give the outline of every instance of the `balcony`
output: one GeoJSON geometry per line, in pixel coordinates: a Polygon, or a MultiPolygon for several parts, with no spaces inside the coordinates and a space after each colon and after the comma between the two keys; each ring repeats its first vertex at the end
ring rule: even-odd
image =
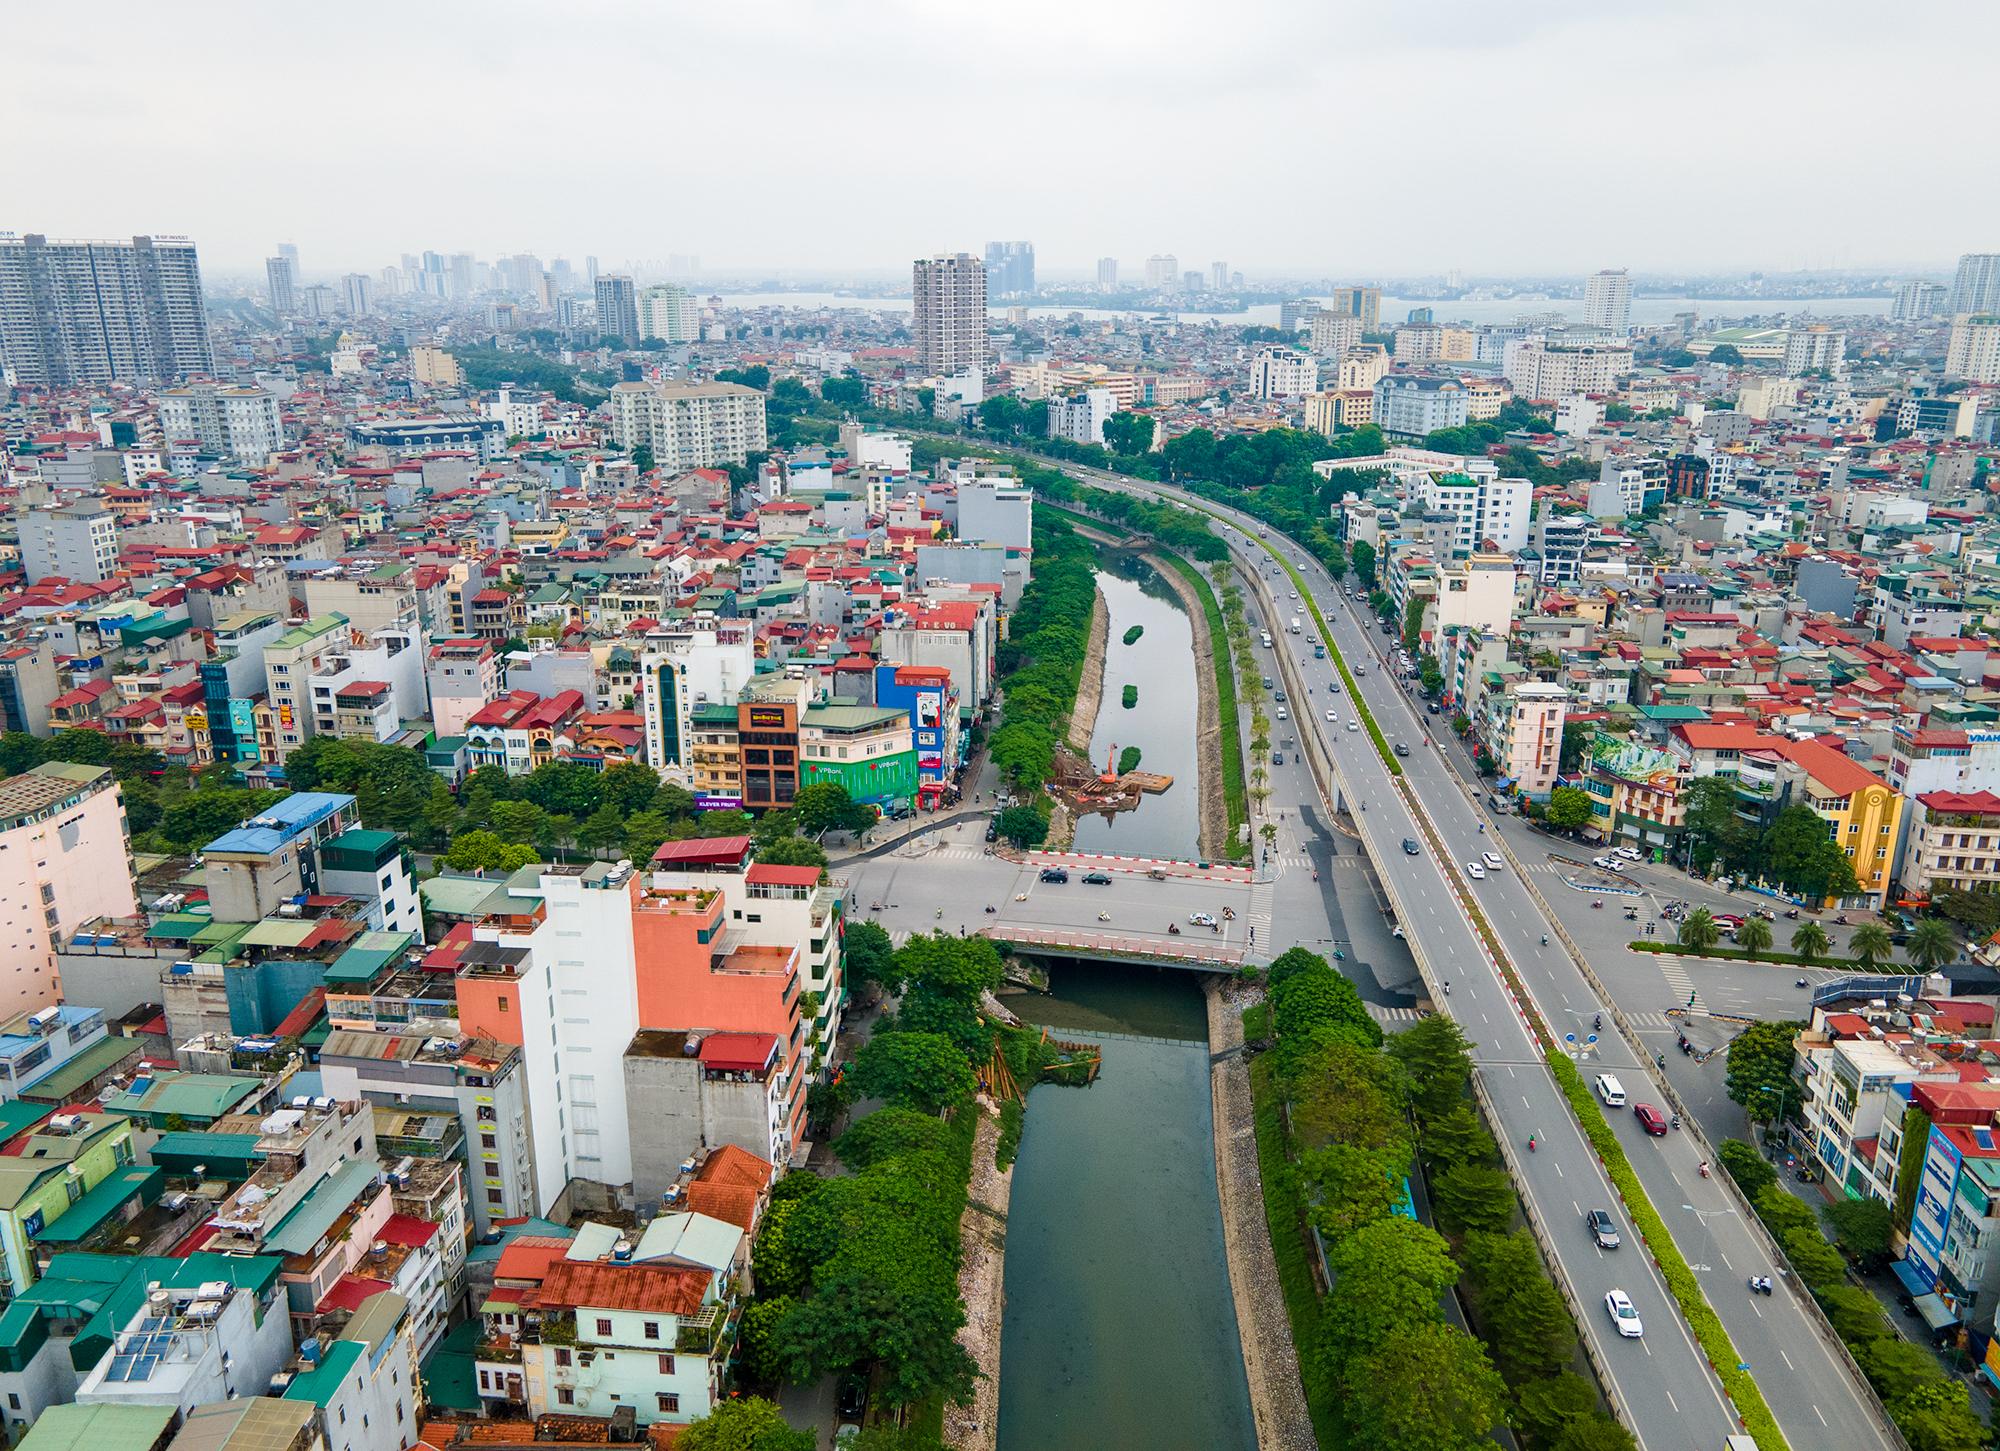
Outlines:
{"type": "Polygon", "coordinates": [[[718,1300],[706,1306],[696,1315],[680,1317],[676,1335],[676,1349],[678,1353],[711,1356],[720,1348],[726,1348],[735,1328],[736,1318],[735,1305],[718,1300]]]}

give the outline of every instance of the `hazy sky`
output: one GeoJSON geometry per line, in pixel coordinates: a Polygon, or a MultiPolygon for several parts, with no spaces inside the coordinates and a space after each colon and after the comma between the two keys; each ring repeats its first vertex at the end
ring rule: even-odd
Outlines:
{"type": "Polygon", "coordinates": [[[8,6],[9,85],[0,89],[0,228],[77,237],[186,232],[213,273],[256,265],[281,239],[298,242],[307,275],[381,266],[420,249],[627,259],[698,253],[707,271],[895,271],[917,253],[1031,238],[1046,276],[1117,255],[1130,278],[1151,252],[1175,252],[1183,265],[1379,278],[1457,267],[1472,272],[1911,266],[2000,247],[2000,195],[1977,160],[1992,123],[1975,65],[2000,42],[2000,4],[1942,0],[1901,11],[1855,0],[1662,0],[1646,8],[1597,0],[1299,0],[1292,4],[1157,1],[715,0],[705,3],[350,0],[338,5],[106,0],[90,7],[8,6]]]}

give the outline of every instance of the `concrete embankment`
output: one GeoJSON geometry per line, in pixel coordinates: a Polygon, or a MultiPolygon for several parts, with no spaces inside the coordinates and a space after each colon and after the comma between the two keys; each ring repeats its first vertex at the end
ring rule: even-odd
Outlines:
{"type": "Polygon", "coordinates": [[[961,1221],[961,1264],[958,1287],[967,1309],[967,1323],[957,1337],[978,1366],[979,1378],[969,1405],[947,1405],[944,1422],[944,1443],[961,1451],[996,1451],[1004,1298],[1004,1258],[1007,1218],[1012,1188],[1012,1169],[999,1170],[994,1159],[1000,1124],[996,1115],[985,1111],[983,1104],[974,1143],[968,1202],[961,1221]]]}
{"type": "Polygon", "coordinates": [[[1237,990],[1226,979],[1210,978],[1205,990],[1209,1034],[1216,1171],[1230,1281],[1260,1451],[1312,1451],[1316,1444],[1269,1235],[1256,1150],[1251,1085],[1243,1052],[1241,1010],[1256,997],[1255,989],[1237,990]]]}
{"type": "Polygon", "coordinates": [[[1086,655],[1075,700],[1070,714],[1067,741],[1073,750],[1088,759],[1102,697],[1109,627],[1109,608],[1100,587],[1095,591],[1086,655]]]}

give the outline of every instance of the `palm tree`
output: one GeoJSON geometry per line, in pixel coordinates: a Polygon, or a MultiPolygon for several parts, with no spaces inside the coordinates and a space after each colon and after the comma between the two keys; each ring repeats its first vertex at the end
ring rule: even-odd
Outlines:
{"type": "Polygon", "coordinates": [[[1262,789],[1268,779],[1268,774],[1261,764],[1253,767],[1250,773],[1250,779],[1254,787],[1262,789]]]}
{"type": "Polygon", "coordinates": [[[1867,970],[1872,970],[1877,962],[1890,956],[1894,948],[1888,933],[1880,924],[1871,922],[1860,927],[1850,940],[1849,949],[1854,958],[1867,970]]]}
{"type": "Polygon", "coordinates": [[[1940,918],[1926,918],[1918,923],[1912,931],[1906,947],[1906,953],[1912,965],[1927,973],[1955,959],[1959,951],[1956,937],[1948,923],[1940,918]]]}
{"type": "Polygon", "coordinates": [[[1689,913],[1681,923],[1678,933],[1679,944],[1701,952],[1713,947],[1720,937],[1720,929],[1708,908],[1698,907],[1689,913]]]}
{"type": "Polygon", "coordinates": [[[1802,923],[1791,936],[1792,952],[1809,964],[1829,951],[1830,940],[1826,930],[1818,922],[1809,920],[1802,923]]]}
{"type": "Polygon", "coordinates": [[[1268,846],[1275,842],[1278,832],[1276,824],[1267,821],[1260,827],[1260,834],[1268,846]]]}
{"type": "Polygon", "coordinates": [[[1253,754],[1262,755],[1270,750],[1270,740],[1268,734],[1259,733],[1254,735],[1251,744],[1253,754]]]}
{"type": "Polygon", "coordinates": [[[1773,935],[1769,922],[1760,917],[1752,916],[1735,931],[1735,942],[1753,958],[1772,946],[1773,935]]]}

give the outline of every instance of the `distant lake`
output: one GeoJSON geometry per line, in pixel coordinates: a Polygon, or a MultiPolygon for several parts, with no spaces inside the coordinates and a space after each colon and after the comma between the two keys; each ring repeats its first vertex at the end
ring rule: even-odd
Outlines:
{"type": "MultiPolygon", "coordinates": [[[[1777,298],[1723,299],[1644,296],[1632,299],[1631,318],[1636,326],[1670,322],[1679,313],[1692,310],[1702,319],[1811,315],[1815,317],[1887,316],[1893,299],[1885,297],[1786,299],[1777,298]]],[[[1431,307],[1438,322],[1509,323],[1524,315],[1559,313],[1571,320],[1582,319],[1582,299],[1530,300],[1526,299],[1433,301],[1385,296],[1380,307],[1384,326],[1403,322],[1411,308],[1431,307]]],[[[721,294],[724,305],[737,308],[856,309],[907,315],[913,306],[910,298],[871,298],[824,292],[780,292],[745,294],[721,294]]],[[[1187,312],[1174,314],[1181,322],[1274,326],[1278,320],[1278,306],[1266,305],[1231,313],[1187,312]]],[[[1116,320],[1144,314],[1143,310],[1029,306],[1029,317],[1060,318],[1075,315],[1087,320],[1116,320]]],[[[1005,316],[1005,306],[988,309],[994,316],[1005,316]]]]}

